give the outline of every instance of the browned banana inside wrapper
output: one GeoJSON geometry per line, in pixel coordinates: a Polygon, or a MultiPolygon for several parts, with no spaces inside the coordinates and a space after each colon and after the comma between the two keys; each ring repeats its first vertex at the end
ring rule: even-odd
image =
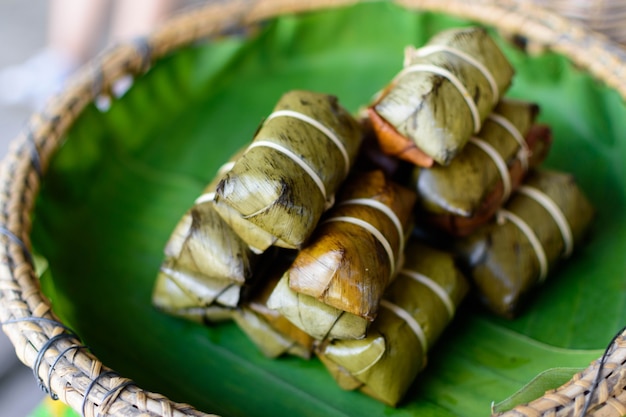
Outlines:
{"type": "Polygon", "coordinates": [[[383,151],[420,166],[429,167],[435,162],[446,165],[460,152],[472,135],[479,132],[483,121],[491,112],[509,86],[514,70],[497,45],[482,27],[461,28],[441,32],[435,36],[421,49],[410,48],[406,49],[404,68],[381,93],[368,111],[383,151]]]}
{"type": "Polygon", "coordinates": [[[426,354],[452,319],[456,309],[467,292],[468,284],[455,265],[452,256],[448,253],[436,250],[412,241],[405,252],[406,263],[385,293],[378,316],[369,329],[366,338],[359,340],[326,340],[315,351],[341,387],[350,390],[358,389],[375,398],[394,407],[402,398],[419,372],[426,366],[426,354]]]}
{"type": "Polygon", "coordinates": [[[222,219],[214,209],[213,200],[217,179],[206,188],[204,193],[184,215],[175,228],[165,248],[165,258],[162,264],[154,287],[152,301],[156,307],[170,314],[201,322],[229,319],[232,309],[239,303],[240,297],[253,275],[253,268],[258,265],[259,256],[254,254],[249,247],[222,219]]]}
{"type": "Polygon", "coordinates": [[[405,184],[410,176],[414,166],[408,162],[397,158],[397,157],[385,154],[381,149],[372,125],[371,119],[367,117],[361,117],[360,122],[363,128],[363,142],[356,160],[354,169],[357,171],[367,171],[380,170],[384,172],[387,177],[398,183],[405,184]]]}
{"type": "Polygon", "coordinates": [[[284,275],[268,302],[269,307],[279,311],[292,322],[317,339],[330,338],[363,338],[368,323],[376,317],[380,300],[385,289],[394,276],[400,263],[400,256],[410,225],[411,213],[414,207],[415,193],[390,181],[380,170],[353,176],[346,183],[341,192],[341,198],[320,224],[310,242],[297,256],[293,264],[284,275]]]}
{"type": "Polygon", "coordinates": [[[540,165],[547,155],[551,142],[551,133],[548,127],[541,125],[533,125],[538,109],[534,104],[520,101],[502,100],[491,115],[486,119],[481,130],[477,136],[472,137],[461,153],[447,166],[435,165],[428,169],[416,168],[413,176],[419,198],[418,205],[423,213],[419,217],[453,235],[465,236],[489,220],[523,180],[528,171],[540,165]]]}
{"type": "Polygon", "coordinates": [[[267,300],[277,284],[285,268],[277,268],[272,275],[249,302],[245,303],[233,313],[233,318],[238,325],[261,351],[268,357],[277,357],[288,354],[302,357],[306,359],[310,358],[313,347],[314,339],[289,321],[278,312],[267,307],[267,300]]]}
{"type": "Polygon", "coordinates": [[[534,287],[544,281],[548,274],[561,258],[569,257],[575,245],[581,241],[593,217],[594,210],[570,174],[544,170],[533,173],[496,215],[496,219],[457,243],[457,248],[485,304],[496,313],[509,318],[515,316],[522,306],[523,300],[534,287]]]}
{"type": "Polygon", "coordinates": [[[253,141],[231,170],[219,184],[216,194],[216,209],[238,234],[257,252],[262,252],[272,245],[298,250],[310,236],[323,213],[333,204],[335,194],[349,173],[357,154],[362,138],[361,126],[347,111],[340,106],[335,96],[305,91],[291,91],[282,96],[274,110],[266,119],[256,134],[253,141]]]}

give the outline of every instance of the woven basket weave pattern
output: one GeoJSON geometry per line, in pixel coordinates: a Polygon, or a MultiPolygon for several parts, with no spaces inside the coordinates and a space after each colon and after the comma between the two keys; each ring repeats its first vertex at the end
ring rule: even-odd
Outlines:
{"type": "Polygon", "coordinates": [[[592,1],[582,0],[533,0],[538,5],[544,7],[583,25],[584,25],[595,31],[603,33],[612,39],[622,44],[626,44],[626,2],[619,0],[596,0],[592,1]]]}
{"type": "MultiPolygon", "coordinates": [[[[108,94],[114,81],[125,75],[137,76],[145,72],[155,60],[190,43],[227,33],[234,28],[253,24],[268,18],[286,13],[349,5],[351,0],[294,1],[290,0],[233,0],[214,2],[175,18],[143,42],[121,45],[104,53],[81,71],[66,90],[40,113],[33,116],[24,130],[13,142],[8,155],[0,167],[0,258],[0,322],[15,347],[18,358],[33,369],[43,389],[86,416],[107,415],[120,416],[206,416],[188,405],[173,403],[162,395],[144,391],[130,381],[107,368],[81,344],[80,340],[58,321],[40,290],[30,254],[31,211],[48,164],[64,135],[84,108],[99,96],[108,94]]],[[[449,13],[495,27],[506,33],[519,35],[569,57],[573,62],[626,97],[626,50],[558,16],[515,2],[416,0],[399,0],[395,2],[408,9],[426,9],[449,13]]],[[[589,415],[602,416],[626,415],[626,335],[622,333],[610,347],[596,389],[591,392],[589,415]]],[[[601,363],[597,361],[563,387],[525,406],[519,407],[505,414],[512,416],[578,416],[584,407],[601,363]]]]}

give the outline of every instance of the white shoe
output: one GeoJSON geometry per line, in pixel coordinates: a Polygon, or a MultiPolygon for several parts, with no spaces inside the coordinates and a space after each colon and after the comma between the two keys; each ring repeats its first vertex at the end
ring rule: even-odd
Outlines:
{"type": "Polygon", "coordinates": [[[61,91],[67,78],[79,66],[76,62],[51,49],[44,49],[21,64],[13,66],[0,70],[0,105],[8,105],[13,106],[17,105],[28,106],[34,109],[40,109],[50,97],[61,91]]]}

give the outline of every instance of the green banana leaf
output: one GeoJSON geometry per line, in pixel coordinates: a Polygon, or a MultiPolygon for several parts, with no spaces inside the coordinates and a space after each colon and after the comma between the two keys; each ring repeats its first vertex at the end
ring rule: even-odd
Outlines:
{"type": "Polygon", "coordinates": [[[233,323],[207,327],[160,313],[149,302],[166,241],[175,225],[222,163],[251,139],[258,124],[285,91],[298,88],[335,94],[354,113],[394,76],[401,66],[403,48],[410,43],[419,46],[440,29],[469,25],[466,21],[438,14],[409,12],[386,2],[368,2],[353,7],[268,21],[252,37],[233,36],[181,50],[161,60],[104,114],[92,106],[86,109],[67,135],[67,140],[51,163],[36,206],[32,236],[34,249],[48,260],[49,268],[42,277],[42,288],[65,323],[74,329],[104,363],[143,387],[224,416],[485,416],[492,405],[509,397],[548,368],[581,368],[597,357],[626,318],[626,215],[626,164],[626,108],[619,96],[570,64],[566,58],[551,53],[531,58],[497,38],[517,71],[508,95],[540,103],[542,120],[554,128],[554,144],[546,166],[575,173],[578,183],[598,210],[590,240],[540,288],[523,315],[512,322],[493,317],[469,299],[433,350],[428,366],[396,410],[358,393],[341,391],[317,359],[266,359],[233,323]]]}
{"type": "Polygon", "coordinates": [[[551,368],[539,374],[525,386],[510,397],[497,404],[494,404],[492,408],[494,412],[498,412],[505,411],[521,403],[526,403],[541,396],[547,391],[552,388],[564,384],[572,378],[572,375],[583,370],[582,368],[551,368]]]}

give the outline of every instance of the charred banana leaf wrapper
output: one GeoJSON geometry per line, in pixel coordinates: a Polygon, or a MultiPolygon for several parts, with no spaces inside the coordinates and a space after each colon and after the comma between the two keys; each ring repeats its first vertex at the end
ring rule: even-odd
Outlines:
{"type": "Polygon", "coordinates": [[[278,283],[284,269],[280,269],[278,273],[270,278],[250,301],[245,303],[233,313],[234,320],[260,350],[268,357],[277,357],[288,354],[302,357],[306,359],[310,358],[314,341],[312,337],[297,327],[275,310],[269,309],[266,302],[278,283]]]}
{"type": "Polygon", "coordinates": [[[317,339],[332,338],[359,338],[364,336],[367,326],[376,316],[382,295],[396,273],[401,261],[400,257],[411,222],[411,213],[414,207],[416,196],[414,192],[391,181],[380,170],[353,176],[346,183],[337,204],[319,225],[310,243],[299,253],[270,298],[268,305],[278,310],[293,323],[317,339]]]}
{"type": "Polygon", "coordinates": [[[262,252],[272,245],[298,250],[310,236],[323,213],[333,205],[335,194],[352,167],[362,140],[360,124],[344,109],[340,106],[335,96],[305,91],[292,91],[285,94],[260,128],[246,151],[220,183],[216,193],[216,208],[220,214],[242,238],[257,252],[262,252]]]}
{"type": "Polygon", "coordinates": [[[175,228],[165,248],[165,258],[160,269],[153,292],[153,304],[158,308],[170,314],[201,322],[222,320],[230,318],[232,310],[238,303],[242,294],[248,287],[253,276],[253,270],[258,263],[259,256],[253,253],[249,247],[222,219],[215,211],[213,201],[217,180],[211,183],[181,219],[175,228]]]}
{"type": "Polygon", "coordinates": [[[415,377],[426,366],[426,354],[452,319],[456,309],[468,291],[467,281],[457,268],[450,254],[411,241],[406,252],[406,264],[386,291],[380,313],[368,331],[367,337],[360,340],[328,340],[319,345],[315,351],[341,387],[349,390],[358,389],[381,401],[394,406],[402,399],[415,377]]]}
{"type": "Polygon", "coordinates": [[[428,221],[442,228],[453,235],[467,235],[480,225],[489,220],[523,180],[528,170],[537,167],[546,158],[551,142],[551,133],[549,127],[533,125],[538,109],[536,105],[520,101],[502,100],[495,110],[485,121],[481,130],[477,136],[472,137],[461,153],[447,166],[436,165],[428,169],[416,167],[413,176],[419,199],[419,207],[424,211],[428,221]]]}
{"type": "Polygon", "coordinates": [[[483,28],[473,27],[444,31],[433,37],[423,48],[417,49],[410,47],[405,51],[404,68],[392,81],[369,108],[369,114],[384,152],[407,160],[417,165],[428,167],[435,161],[445,166],[460,152],[472,135],[480,131],[483,121],[491,112],[510,84],[514,71],[511,65],[496,44],[483,28]]]}
{"type": "Polygon", "coordinates": [[[524,299],[533,288],[544,281],[548,273],[561,258],[569,257],[575,245],[581,241],[594,215],[594,210],[570,174],[544,170],[533,173],[511,198],[504,208],[498,211],[496,219],[466,238],[459,240],[458,250],[485,304],[499,315],[511,318],[519,311],[524,299]]]}

